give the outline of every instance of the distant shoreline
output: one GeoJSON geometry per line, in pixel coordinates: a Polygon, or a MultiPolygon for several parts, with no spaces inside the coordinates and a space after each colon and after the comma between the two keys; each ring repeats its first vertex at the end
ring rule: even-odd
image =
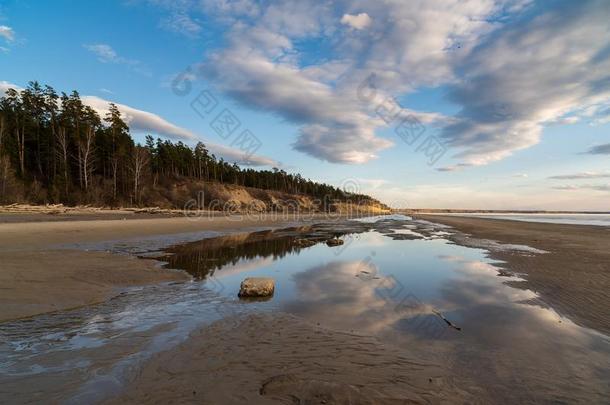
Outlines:
{"type": "MultiPolygon", "coordinates": [[[[99,215],[117,214],[117,215],[146,214],[154,214],[157,216],[183,216],[185,211],[182,209],[161,208],[157,206],[145,207],[126,207],[86,206],[78,205],[72,206],[60,204],[11,204],[9,205],[0,205],[0,214],[40,214],[59,215],[63,214],[76,215],[94,214],[99,215]]],[[[513,215],[536,214],[559,215],[610,215],[610,211],[585,211],[563,210],[496,210],[474,209],[456,209],[448,208],[444,209],[428,208],[414,208],[412,209],[394,209],[391,213],[408,215],[413,214],[494,214],[513,215]]],[[[223,215],[223,211],[203,209],[199,211],[209,213],[212,215],[223,215]]],[[[383,212],[371,212],[371,215],[385,214],[383,212]]],[[[319,210],[313,212],[322,213],[319,210]]]]}
{"type": "Polygon", "coordinates": [[[584,214],[589,215],[610,215],[610,211],[574,211],[564,210],[566,211],[558,210],[557,211],[551,210],[480,210],[458,209],[427,209],[424,208],[420,209],[413,209],[397,210],[394,212],[405,214],[422,214],[426,213],[433,214],[517,214],[515,215],[524,214],[546,214],[550,215],[557,214],[563,215],[567,214],[572,215],[584,214]]]}

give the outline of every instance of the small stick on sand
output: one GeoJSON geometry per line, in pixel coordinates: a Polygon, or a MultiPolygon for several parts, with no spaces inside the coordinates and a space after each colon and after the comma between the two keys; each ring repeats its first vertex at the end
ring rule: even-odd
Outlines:
{"type": "Polygon", "coordinates": [[[455,325],[450,321],[444,317],[441,313],[435,310],[432,310],[432,312],[441,318],[449,326],[459,331],[461,331],[461,328],[455,325]]]}

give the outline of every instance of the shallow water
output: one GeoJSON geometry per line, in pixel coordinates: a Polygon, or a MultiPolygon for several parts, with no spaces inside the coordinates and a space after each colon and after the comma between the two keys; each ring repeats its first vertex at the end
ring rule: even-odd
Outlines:
{"type": "MultiPolygon", "coordinates": [[[[515,278],[499,276],[499,264],[488,259],[486,250],[456,245],[444,239],[452,230],[423,221],[413,221],[405,217],[378,220],[227,236],[171,247],[164,259],[169,267],[185,269],[195,276],[196,281],[129,289],[108,303],[0,325],[0,400],[16,402],[59,400],[70,402],[94,402],[119,391],[127,377],[152,354],[179,344],[193,330],[222,317],[258,311],[282,311],[292,313],[325,327],[376,336],[387,343],[428,356],[458,373],[471,377],[502,402],[603,402],[609,393],[610,342],[606,336],[578,326],[549,309],[531,304],[538,299],[533,292],[509,287],[503,282],[515,278]],[[250,302],[237,299],[239,284],[246,276],[268,276],[276,279],[276,292],[269,301],[250,302]],[[329,248],[324,242],[329,236],[340,236],[346,243],[342,246],[329,248]],[[299,241],[304,238],[315,240],[315,246],[305,247],[299,241]],[[24,387],[37,387],[33,393],[24,391],[24,387]]],[[[514,254],[544,254],[516,249],[514,254]]],[[[489,245],[495,248],[508,250],[511,246],[489,245]]]]}
{"type": "Polygon", "coordinates": [[[586,225],[605,226],[610,226],[610,214],[481,214],[457,213],[455,214],[442,214],[445,215],[468,216],[484,218],[505,219],[519,221],[548,223],[586,225]]]}

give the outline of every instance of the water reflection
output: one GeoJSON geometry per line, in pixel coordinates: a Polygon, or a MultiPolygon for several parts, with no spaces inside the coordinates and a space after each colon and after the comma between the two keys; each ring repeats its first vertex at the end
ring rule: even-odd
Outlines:
{"type": "MultiPolygon", "coordinates": [[[[248,246],[247,251],[265,251],[265,246],[276,246],[272,260],[243,258],[240,246],[225,252],[232,256],[231,265],[217,268],[214,276],[223,282],[225,296],[235,295],[240,281],[247,275],[274,276],[278,284],[272,307],[289,312],[326,327],[373,335],[388,343],[415,351],[448,366],[456,373],[470,376],[492,391],[499,400],[557,402],[602,402],[608,392],[607,380],[610,346],[607,337],[576,325],[548,308],[531,305],[538,298],[533,292],[511,287],[504,282],[520,280],[515,277],[499,277],[500,269],[487,256],[485,250],[459,246],[442,239],[449,230],[424,223],[403,220],[381,222],[352,234],[346,248],[338,254],[324,245],[294,249],[294,236],[279,236],[277,245],[259,240],[248,246]],[[253,246],[259,243],[264,247],[259,250],[253,246]]],[[[514,254],[533,254],[516,248],[514,254]]],[[[498,249],[511,249],[509,245],[498,249]]]]}
{"type": "Polygon", "coordinates": [[[296,297],[285,304],[283,309],[309,319],[317,321],[328,327],[347,330],[356,330],[369,334],[378,334],[394,327],[400,320],[412,320],[412,325],[433,334],[443,333],[447,327],[434,312],[431,306],[423,303],[413,294],[406,291],[395,278],[383,275],[378,276],[378,269],[371,260],[359,261],[337,261],[308,269],[293,276],[297,293],[296,297]],[[422,324],[421,319],[430,320],[422,324]]]}
{"type": "Polygon", "coordinates": [[[36,385],[46,400],[94,402],[104,393],[119,389],[127,374],[136,370],[138,362],[185,339],[191,331],[215,319],[252,311],[286,311],[327,327],[375,336],[386,342],[417,353],[451,369],[456,373],[471,376],[503,402],[603,402],[607,395],[610,358],[610,343],[607,337],[576,325],[547,308],[526,304],[535,302],[537,297],[533,292],[510,287],[504,282],[519,280],[513,277],[499,277],[498,265],[486,257],[486,250],[454,245],[443,238],[452,230],[427,222],[401,218],[312,226],[213,238],[170,248],[162,259],[168,267],[185,269],[196,278],[196,282],[168,284],[129,290],[114,300],[101,305],[37,317],[0,326],[0,398],[26,399],[22,384],[36,385]],[[247,276],[272,276],[276,281],[276,294],[267,302],[242,302],[237,299],[238,284],[247,276]],[[330,248],[323,241],[336,235],[346,240],[343,246],[330,248]]]}
{"type": "Polygon", "coordinates": [[[166,249],[167,254],[158,258],[167,263],[167,267],[185,270],[197,279],[204,279],[209,276],[213,276],[215,271],[230,266],[235,266],[242,261],[258,261],[262,258],[276,260],[281,259],[290,254],[298,254],[302,249],[307,248],[333,237],[339,237],[352,232],[357,232],[358,228],[351,230],[335,230],[323,225],[256,232],[248,234],[241,234],[218,237],[176,246],[166,249]]]}

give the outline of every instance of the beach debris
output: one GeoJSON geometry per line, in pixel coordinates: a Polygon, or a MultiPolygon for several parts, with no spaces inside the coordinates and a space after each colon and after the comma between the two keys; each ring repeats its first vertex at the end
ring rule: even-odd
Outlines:
{"type": "Polygon", "coordinates": [[[340,246],[344,244],[344,242],[342,239],[336,238],[331,238],[326,241],[327,246],[331,247],[340,246]]]}
{"type": "Polygon", "coordinates": [[[456,330],[460,331],[462,330],[461,327],[459,327],[455,325],[450,321],[444,317],[441,313],[435,310],[432,310],[432,312],[438,316],[450,327],[456,330]]]}
{"type": "Polygon", "coordinates": [[[240,286],[239,297],[265,297],[273,295],[274,291],[275,285],[274,279],[270,278],[262,277],[251,277],[243,280],[240,286]]]}
{"type": "Polygon", "coordinates": [[[181,209],[164,209],[157,207],[137,208],[139,207],[96,207],[89,205],[65,206],[62,204],[54,204],[36,205],[15,203],[8,205],[0,205],[0,212],[17,213],[48,214],[48,215],[71,214],[95,214],[112,213],[135,214],[163,214],[175,216],[183,216],[185,212],[181,209]]]}

